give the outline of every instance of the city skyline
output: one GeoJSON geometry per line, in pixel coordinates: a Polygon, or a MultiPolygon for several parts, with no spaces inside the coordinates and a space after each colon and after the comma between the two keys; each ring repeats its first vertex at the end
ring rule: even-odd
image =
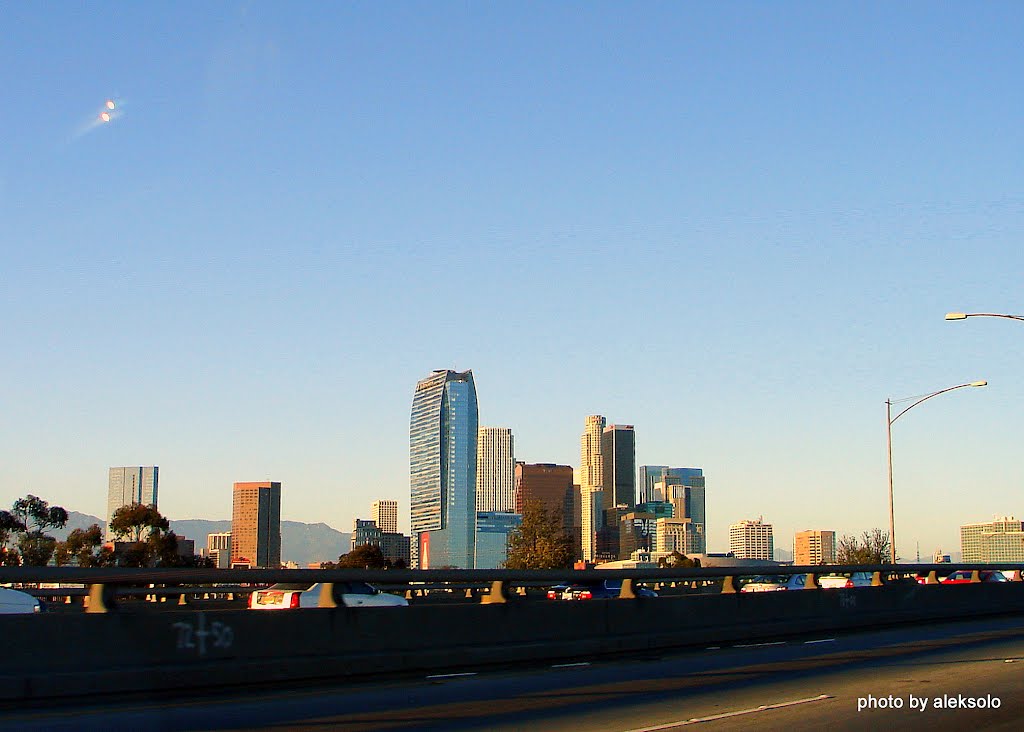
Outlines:
{"type": "Polygon", "coordinates": [[[946,323],[946,311],[1020,313],[1024,187],[1016,161],[1024,96],[1013,73],[1024,59],[1016,34],[1024,8],[735,4],[726,7],[657,5],[372,7],[358,3],[293,13],[277,7],[231,2],[208,7],[5,7],[0,65],[34,70],[9,79],[8,97],[33,102],[3,119],[0,158],[0,260],[4,273],[6,419],[0,422],[0,481],[5,505],[29,492],[71,509],[105,517],[103,474],[110,465],[160,465],[160,512],[171,518],[231,516],[231,484],[242,477],[272,477],[287,486],[282,518],[350,526],[370,497],[402,501],[401,530],[407,531],[409,387],[433,368],[474,369],[482,395],[480,422],[511,428],[518,461],[578,466],[581,421],[591,413],[636,426],[636,464],[701,465],[711,488],[707,542],[713,552],[728,547],[728,525],[747,516],[770,515],[781,547],[799,530],[826,525],[840,536],[888,526],[885,402],[986,378],[990,386],[946,395],[915,409],[892,428],[896,537],[903,558],[958,547],[960,524],[1023,511],[1018,498],[1024,474],[1017,444],[1024,429],[1021,324],[987,317],[946,323]],[[118,101],[116,122],[81,131],[107,99],[118,101]]]}

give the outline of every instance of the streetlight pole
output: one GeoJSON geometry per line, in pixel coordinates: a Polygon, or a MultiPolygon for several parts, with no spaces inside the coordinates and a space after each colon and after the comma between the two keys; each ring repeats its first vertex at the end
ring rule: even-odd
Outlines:
{"type": "Polygon", "coordinates": [[[890,398],[886,400],[887,412],[887,440],[888,462],[888,479],[890,558],[892,564],[896,564],[897,559],[894,518],[893,479],[892,444],[892,425],[904,414],[914,407],[932,398],[951,391],[967,387],[982,387],[987,386],[987,381],[980,380],[950,387],[922,396],[893,416],[892,411],[893,402],[890,398]]]}
{"type": "Polygon", "coordinates": [[[950,312],[945,314],[945,320],[949,321],[958,320],[963,320],[969,317],[993,317],[1016,320],[1020,321],[1024,321],[1024,316],[1007,314],[985,313],[972,313],[950,312]]]}

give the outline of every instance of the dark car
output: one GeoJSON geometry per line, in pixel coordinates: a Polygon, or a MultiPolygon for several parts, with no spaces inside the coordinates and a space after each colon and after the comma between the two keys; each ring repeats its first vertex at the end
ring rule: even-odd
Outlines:
{"type": "MultiPolygon", "coordinates": [[[[590,582],[571,585],[562,595],[563,599],[570,600],[609,599],[618,598],[621,591],[621,580],[606,580],[602,582],[590,582]]],[[[638,597],[657,597],[657,593],[645,587],[633,586],[633,592],[638,597]]]]}

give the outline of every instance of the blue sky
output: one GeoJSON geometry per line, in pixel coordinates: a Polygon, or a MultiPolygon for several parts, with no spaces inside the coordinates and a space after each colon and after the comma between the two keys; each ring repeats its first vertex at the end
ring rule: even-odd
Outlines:
{"type": "Polygon", "coordinates": [[[763,514],[784,549],[804,527],[855,533],[887,524],[884,402],[984,377],[990,387],[947,394],[907,414],[894,428],[897,533],[901,556],[957,549],[960,523],[1022,513],[1022,324],[987,318],[946,324],[946,310],[1021,313],[1023,211],[1020,35],[1024,13],[1018,5],[842,4],[372,3],[280,8],[262,4],[31,3],[0,8],[0,77],[9,108],[0,121],[1,503],[31,492],[72,509],[103,515],[108,465],[160,465],[162,511],[172,518],[229,517],[233,480],[282,480],[284,518],[348,527],[378,497],[397,498],[408,525],[408,414],[415,382],[435,368],[474,369],[483,424],[513,427],[519,459],[577,465],[584,416],[594,413],[637,426],[637,462],[704,467],[711,549],[726,549],[728,523],[763,514]],[[110,97],[122,116],[82,133],[110,97]]]}

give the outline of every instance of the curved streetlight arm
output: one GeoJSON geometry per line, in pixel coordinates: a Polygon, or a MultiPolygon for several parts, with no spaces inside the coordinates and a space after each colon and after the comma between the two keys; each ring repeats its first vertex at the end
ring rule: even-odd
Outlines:
{"type": "Polygon", "coordinates": [[[892,403],[891,399],[886,400],[887,414],[888,479],[889,485],[888,499],[889,507],[889,524],[890,560],[892,564],[896,564],[897,558],[895,531],[893,488],[892,432],[892,424],[909,410],[925,401],[950,391],[967,387],[982,387],[987,385],[987,381],[981,380],[950,387],[934,392],[919,398],[901,411],[895,417],[891,417],[892,403]]]}
{"type": "Polygon", "coordinates": [[[1020,321],[1024,321],[1024,316],[1007,314],[985,313],[970,313],[950,312],[945,315],[945,320],[962,320],[971,317],[993,317],[1016,320],[1020,321]]]}
{"type": "Polygon", "coordinates": [[[889,420],[890,425],[894,423],[901,416],[914,407],[932,398],[947,392],[958,389],[968,387],[979,387],[987,385],[987,381],[975,381],[954,386],[934,392],[923,397],[914,402],[902,410],[894,417],[889,420]]]}

